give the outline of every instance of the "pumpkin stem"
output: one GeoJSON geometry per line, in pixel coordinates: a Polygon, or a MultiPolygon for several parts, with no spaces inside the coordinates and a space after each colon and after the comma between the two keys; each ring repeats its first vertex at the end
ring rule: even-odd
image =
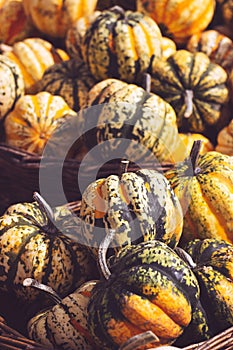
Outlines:
{"type": "Polygon", "coordinates": [[[23,282],[23,286],[27,287],[31,287],[39,290],[46,293],[56,304],[58,304],[62,302],[62,300],[58,294],[50,287],[41,283],[40,284],[37,280],[30,278],[25,278],[23,282]]]}
{"type": "Polygon", "coordinates": [[[154,342],[159,342],[159,338],[151,331],[146,331],[146,332],[136,335],[127,340],[124,344],[119,347],[119,350],[134,350],[143,345],[145,345],[154,342]]]}
{"type": "Polygon", "coordinates": [[[197,166],[198,159],[200,154],[201,147],[203,142],[202,140],[195,140],[193,144],[192,148],[190,152],[190,156],[191,162],[193,169],[195,175],[196,175],[200,172],[200,168],[198,167],[197,166]]]}
{"type": "Polygon", "coordinates": [[[49,205],[45,200],[38,192],[34,192],[33,197],[33,198],[38,204],[42,214],[44,218],[44,221],[48,223],[42,227],[46,232],[55,233],[57,232],[57,229],[53,222],[54,222],[54,216],[52,208],[49,205]]]}
{"type": "Polygon", "coordinates": [[[151,92],[151,75],[148,73],[144,73],[142,76],[142,80],[141,85],[144,90],[149,93],[151,92]]]}
{"type": "Polygon", "coordinates": [[[114,12],[120,15],[120,17],[122,20],[125,16],[125,11],[121,6],[117,5],[112,7],[109,9],[109,11],[114,12]]]}
{"type": "Polygon", "coordinates": [[[121,179],[122,176],[124,172],[125,174],[128,170],[129,162],[130,161],[126,159],[122,159],[120,163],[120,165],[119,174],[118,174],[121,179]]]}
{"type": "Polygon", "coordinates": [[[193,111],[193,97],[194,95],[192,90],[185,90],[185,92],[184,101],[186,106],[186,110],[184,114],[185,119],[186,118],[188,118],[192,115],[193,111]]]}
{"type": "Polygon", "coordinates": [[[109,232],[105,237],[100,244],[98,251],[98,261],[100,269],[102,273],[106,280],[108,280],[111,275],[111,272],[108,267],[107,262],[106,255],[107,257],[107,251],[109,247],[109,246],[113,239],[115,235],[115,230],[109,230],[109,232]]]}

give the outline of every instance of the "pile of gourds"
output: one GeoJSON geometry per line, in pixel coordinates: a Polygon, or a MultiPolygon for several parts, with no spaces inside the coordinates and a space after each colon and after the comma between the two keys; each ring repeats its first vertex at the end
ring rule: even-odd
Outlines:
{"type": "MultiPolygon", "coordinates": [[[[173,164],[172,168],[164,173],[143,168],[135,172],[127,171],[127,161],[122,161],[118,176],[113,174],[90,183],[83,192],[78,216],[66,205],[53,208],[36,192],[30,203],[12,204],[0,218],[0,290],[20,306],[22,322],[27,336],[45,346],[62,350],[133,349],[151,349],[173,344],[180,347],[208,339],[233,325],[233,122],[231,113],[233,86],[233,13],[229,1],[206,0],[201,7],[197,1],[175,1],[141,0],[125,2],[88,0],[47,1],[31,0],[4,0],[0,5],[0,51],[0,121],[3,128],[1,139],[6,144],[41,156],[49,143],[51,155],[62,156],[64,132],[71,125],[72,133],[76,132],[87,153],[98,146],[98,155],[103,162],[120,157],[135,162],[154,160],[173,164]],[[138,336],[147,332],[151,334],[146,341],[138,336]]],[[[79,158],[79,148],[73,147],[68,157],[79,158]]]]}

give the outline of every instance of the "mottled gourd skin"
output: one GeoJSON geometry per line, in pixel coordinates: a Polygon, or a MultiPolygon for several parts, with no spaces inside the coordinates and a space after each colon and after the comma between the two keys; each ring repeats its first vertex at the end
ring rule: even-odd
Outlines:
{"type": "Polygon", "coordinates": [[[193,270],[199,282],[201,293],[201,302],[207,314],[207,322],[214,335],[217,334],[233,325],[233,301],[232,297],[233,293],[233,245],[223,240],[213,239],[209,239],[201,240],[197,239],[188,243],[185,249],[191,256],[194,261],[197,265],[193,270]]]}
{"type": "Polygon", "coordinates": [[[184,227],[181,239],[185,242],[195,238],[216,238],[223,239],[229,242],[233,242],[233,161],[232,157],[213,151],[199,156],[196,167],[194,170],[190,161],[180,163],[173,169],[166,172],[166,176],[170,183],[176,195],[180,200],[184,215],[184,227]]]}
{"type": "Polygon", "coordinates": [[[134,82],[140,73],[147,71],[154,56],[161,57],[161,33],[156,23],[149,17],[145,16],[139,12],[127,11],[123,14],[117,10],[110,9],[102,12],[87,30],[83,39],[83,43],[82,50],[83,58],[92,74],[98,81],[109,78],[115,78],[129,82],[134,82]]]}
{"type": "Polygon", "coordinates": [[[123,246],[139,242],[157,239],[165,242],[172,247],[177,246],[183,227],[183,216],[181,207],[178,200],[171,189],[167,180],[163,175],[155,171],[143,169],[135,173],[131,172],[122,174],[121,178],[115,175],[111,175],[105,179],[100,179],[90,184],[84,192],[81,203],[80,216],[82,223],[84,244],[88,245],[95,252],[106,233],[112,228],[116,231],[112,246],[115,251],[119,251],[123,246]]]}
{"type": "Polygon", "coordinates": [[[62,302],[45,311],[38,314],[29,321],[27,326],[29,337],[39,343],[45,346],[58,347],[64,350],[92,350],[96,349],[93,345],[93,341],[89,333],[87,323],[87,305],[93,288],[96,284],[96,281],[90,281],[85,283],[73,293],[65,297],[62,302]]]}
{"type": "MultiPolygon", "coordinates": [[[[161,242],[157,241],[151,241],[124,248],[110,265],[111,275],[107,281],[101,281],[94,289],[88,307],[88,324],[90,332],[96,343],[103,349],[111,349],[115,350],[128,339],[133,336],[147,330],[151,330],[158,336],[159,340],[156,345],[167,344],[171,344],[177,337],[181,335],[185,327],[190,323],[192,310],[195,306],[199,297],[199,287],[196,279],[191,270],[168,246],[161,242]]],[[[153,346],[150,345],[142,349],[147,349],[153,346]]]]}
{"type": "Polygon", "coordinates": [[[63,235],[60,231],[50,232],[50,229],[46,226],[48,223],[37,204],[33,203],[22,203],[11,206],[0,219],[0,254],[1,258],[0,267],[0,289],[4,291],[12,291],[18,300],[29,303],[38,299],[38,291],[32,288],[24,288],[22,284],[24,279],[28,277],[33,278],[52,287],[59,295],[63,296],[71,292],[87,280],[97,275],[96,267],[94,262],[86,248],[63,235]]]}
{"type": "Polygon", "coordinates": [[[172,161],[173,157],[172,154],[177,145],[178,133],[176,117],[173,107],[160,97],[134,84],[128,84],[117,79],[106,79],[98,83],[88,92],[85,108],[79,115],[80,123],[83,123],[85,131],[89,129],[91,133],[83,133],[84,143],[89,149],[98,144],[98,152],[97,156],[102,160],[118,158],[124,157],[135,162],[149,159],[155,162],[172,161]]]}
{"type": "Polygon", "coordinates": [[[24,79],[20,70],[17,64],[8,58],[3,55],[0,55],[0,74],[1,78],[0,83],[0,120],[4,119],[9,112],[13,110],[15,104],[20,97],[24,95],[25,91],[24,79]]]}
{"type": "Polygon", "coordinates": [[[159,95],[172,105],[177,114],[177,123],[180,131],[202,133],[207,131],[209,127],[216,125],[221,116],[221,110],[224,104],[228,101],[227,74],[225,70],[220,66],[211,62],[208,56],[201,52],[192,53],[186,50],[178,50],[165,61],[163,60],[154,59],[152,64],[151,73],[152,82],[151,87],[152,92],[159,95]]]}
{"type": "Polygon", "coordinates": [[[170,37],[178,44],[182,44],[186,43],[189,37],[194,34],[203,31],[209,24],[213,18],[215,7],[215,0],[207,0],[201,4],[195,0],[185,1],[187,0],[137,0],[137,10],[142,12],[154,19],[161,29],[164,35],[170,37]]]}

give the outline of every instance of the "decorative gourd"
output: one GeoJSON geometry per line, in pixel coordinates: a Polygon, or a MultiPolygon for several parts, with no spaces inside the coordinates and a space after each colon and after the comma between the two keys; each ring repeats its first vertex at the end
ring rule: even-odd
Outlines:
{"type": "Polygon", "coordinates": [[[231,156],[233,156],[233,120],[231,120],[229,124],[221,130],[219,132],[217,138],[217,144],[215,150],[218,152],[231,156]]]}
{"type": "Polygon", "coordinates": [[[0,77],[1,75],[0,84],[0,120],[4,119],[9,112],[13,110],[15,104],[20,97],[24,95],[25,91],[24,80],[20,70],[17,64],[3,55],[0,55],[0,77]]]}
{"type": "Polygon", "coordinates": [[[77,20],[68,28],[65,39],[65,43],[66,49],[71,58],[82,58],[82,44],[83,38],[87,30],[95,19],[101,14],[101,12],[96,10],[97,11],[95,11],[89,15],[82,17],[77,20]]]}
{"type": "Polygon", "coordinates": [[[200,288],[200,300],[202,305],[206,312],[207,322],[214,335],[215,335],[228,328],[233,326],[233,302],[232,298],[233,290],[233,245],[224,240],[212,239],[195,239],[187,244],[187,245],[184,249],[191,257],[193,261],[192,269],[198,280],[200,288]]]}
{"type": "MultiPolygon", "coordinates": [[[[53,95],[46,91],[42,91],[34,95],[25,95],[20,98],[15,105],[15,108],[6,117],[4,125],[6,137],[6,143],[11,146],[19,148],[26,151],[40,155],[42,154],[48,140],[50,140],[51,136],[62,124],[66,123],[69,118],[73,118],[76,114],[67,104],[61,96],[53,95]]],[[[59,147],[55,146],[55,148],[51,147],[51,154],[59,156],[59,147]]],[[[52,146],[52,142],[50,142],[50,146],[52,146]]]]}
{"type": "MultiPolygon", "coordinates": [[[[180,336],[191,320],[192,309],[196,306],[199,296],[199,286],[195,277],[188,265],[169,247],[165,243],[155,240],[124,248],[112,259],[109,268],[103,258],[100,262],[105,279],[101,280],[93,289],[88,306],[88,324],[89,330],[96,344],[102,349],[109,349],[116,350],[130,338],[145,331],[151,330],[158,339],[153,344],[157,346],[173,343],[178,336],[180,336]]],[[[100,250],[105,251],[106,247],[104,242],[100,250]]],[[[148,344],[143,349],[152,348],[152,344],[148,344]]]]}
{"type": "Polygon", "coordinates": [[[218,64],[224,68],[229,74],[233,66],[233,44],[232,40],[228,37],[215,30],[207,30],[203,32],[193,35],[189,40],[187,44],[187,49],[191,52],[202,52],[206,54],[210,59],[214,63],[218,64]]]}
{"type": "Polygon", "coordinates": [[[93,341],[89,333],[87,323],[87,306],[93,287],[96,285],[97,281],[92,280],[85,283],[72,293],[62,299],[57,294],[54,290],[29,278],[28,278],[23,281],[24,286],[29,287],[33,287],[46,293],[55,303],[55,305],[39,313],[29,320],[27,327],[29,337],[39,343],[52,349],[57,348],[64,350],[97,350],[94,346],[93,341]]]}
{"type": "Polygon", "coordinates": [[[189,157],[194,141],[199,140],[203,141],[202,142],[200,152],[200,154],[204,154],[207,152],[215,150],[213,145],[208,138],[201,134],[195,133],[179,133],[180,143],[179,142],[180,147],[176,149],[176,151],[174,154],[174,161],[177,162],[182,161],[186,158],[189,157]]]}
{"type": "Polygon", "coordinates": [[[162,44],[161,42],[162,48],[162,57],[166,59],[171,55],[175,53],[176,51],[176,46],[175,42],[171,39],[163,36],[162,39],[162,44]]]}
{"type": "Polygon", "coordinates": [[[181,132],[189,132],[202,133],[211,127],[216,125],[221,116],[221,109],[228,99],[228,89],[226,85],[227,79],[227,75],[224,69],[220,66],[211,62],[208,56],[201,52],[192,53],[186,50],[178,50],[166,60],[162,60],[154,59],[152,64],[151,73],[151,91],[159,95],[172,105],[176,112],[178,126],[181,132]]]}
{"type": "Polygon", "coordinates": [[[69,57],[64,50],[55,48],[50,42],[41,38],[28,38],[21,41],[15,43],[11,46],[1,45],[0,47],[2,54],[6,56],[16,63],[17,63],[21,71],[24,78],[25,88],[25,93],[36,93],[38,90],[38,82],[42,77],[45,70],[52,65],[63,61],[69,59],[69,57]]]}
{"type": "Polygon", "coordinates": [[[184,215],[184,227],[181,241],[185,242],[195,238],[214,238],[223,239],[232,243],[233,231],[233,158],[214,151],[198,156],[200,145],[200,141],[195,141],[189,158],[183,162],[178,163],[175,168],[167,171],[165,175],[170,182],[171,186],[181,203],[184,215]]]}
{"type": "Polygon", "coordinates": [[[24,288],[22,284],[25,278],[32,278],[53,288],[57,293],[63,297],[72,292],[83,283],[98,276],[96,264],[92,258],[86,247],[73,241],[62,233],[62,227],[61,222],[57,223],[54,219],[52,210],[39,194],[35,194],[36,201],[31,203],[23,203],[11,206],[0,219],[0,289],[4,291],[11,291],[17,299],[28,304],[36,302],[37,306],[41,304],[38,291],[24,288]]]}
{"type": "Polygon", "coordinates": [[[190,0],[188,3],[184,0],[170,0],[166,1],[154,0],[137,0],[137,10],[142,12],[154,19],[161,29],[163,35],[170,37],[178,44],[184,44],[188,39],[192,35],[202,31],[207,27],[212,20],[215,8],[215,0],[207,0],[201,4],[195,0],[190,0]]]}
{"type": "Polygon", "coordinates": [[[121,8],[117,6],[102,12],[92,23],[84,35],[82,49],[83,58],[92,74],[97,80],[101,80],[109,78],[115,78],[129,82],[134,82],[137,77],[140,73],[146,72],[149,67],[154,56],[161,57],[161,33],[156,23],[150,17],[145,16],[141,13],[133,11],[125,11],[121,8]]]}
{"type": "Polygon", "coordinates": [[[97,248],[106,234],[111,229],[115,229],[115,234],[113,242],[113,248],[115,252],[119,251],[123,246],[145,241],[156,239],[160,240],[174,248],[178,243],[182,232],[183,224],[182,210],[179,202],[170,187],[164,175],[154,170],[149,170],[143,169],[136,172],[127,172],[123,169],[121,176],[111,175],[106,178],[99,179],[91,183],[83,193],[81,202],[80,215],[83,235],[82,242],[89,247],[91,247],[94,254],[97,248]]]}
{"type": "Polygon", "coordinates": [[[50,37],[55,38],[65,38],[66,33],[70,25],[75,22],[79,18],[91,14],[95,9],[98,0],[68,0],[64,1],[54,0],[47,0],[46,2],[41,0],[23,0],[23,3],[26,15],[30,18],[34,25],[43,33],[50,37]]]}
{"type": "Polygon", "coordinates": [[[95,146],[98,145],[95,157],[99,159],[106,160],[117,158],[126,158],[135,162],[152,158],[154,162],[159,161],[172,161],[172,154],[175,150],[178,137],[178,133],[175,112],[171,106],[158,96],[136,85],[127,83],[116,79],[107,79],[98,83],[88,92],[86,104],[79,115],[80,121],[83,125],[83,143],[90,149],[95,146]]]}
{"type": "Polygon", "coordinates": [[[77,58],[75,58],[55,64],[48,68],[44,73],[42,78],[40,82],[40,91],[46,91],[54,95],[60,95],[66,102],[71,109],[75,111],[79,111],[83,107],[86,102],[86,96],[91,87],[92,87],[97,83],[93,77],[82,60],[77,58]]]}
{"type": "Polygon", "coordinates": [[[0,41],[11,46],[14,42],[22,40],[32,35],[36,32],[34,27],[27,18],[23,7],[22,0],[1,0],[0,5],[0,21],[1,25],[0,30],[0,41]]]}

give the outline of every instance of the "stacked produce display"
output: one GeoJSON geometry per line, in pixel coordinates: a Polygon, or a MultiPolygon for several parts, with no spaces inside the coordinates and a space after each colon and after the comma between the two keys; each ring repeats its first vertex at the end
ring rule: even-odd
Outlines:
{"type": "Polygon", "coordinates": [[[228,350],[233,349],[233,124],[232,114],[233,94],[233,13],[231,1],[138,0],[132,1],[82,0],[1,0],[0,5],[0,125],[0,172],[0,190],[0,349],[109,350],[179,349],[228,350]],[[51,194],[60,173],[64,202],[56,201],[51,194]],[[75,170],[71,183],[72,195],[66,195],[67,178],[75,170]],[[100,165],[93,180],[88,180],[97,160],[100,165]],[[43,186],[46,174],[52,175],[46,191],[43,186]],[[21,182],[26,183],[27,191],[22,190],[21,182]],[[20,166],[25,173],[16,171],[20,166]]]}

